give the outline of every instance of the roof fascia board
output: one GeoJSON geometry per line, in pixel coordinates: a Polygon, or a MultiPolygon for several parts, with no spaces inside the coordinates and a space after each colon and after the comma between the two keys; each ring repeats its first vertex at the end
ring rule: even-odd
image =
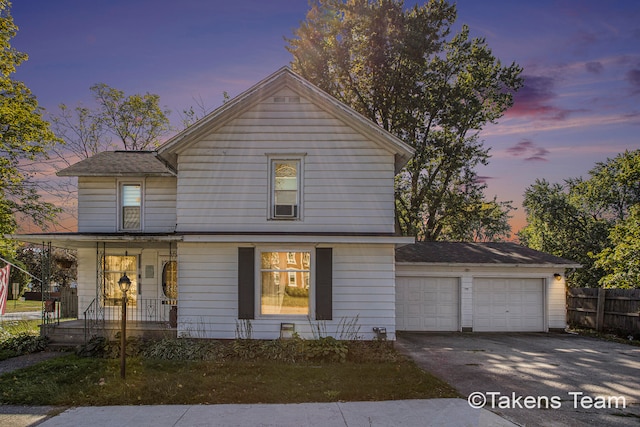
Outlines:
{"type": "Polygon", "coordinates": [[[579,264],[557,264],[553,263],[537,264],[526,264],[508,263],[498,262],[476,263],[449,263],[437,262],[433,263],[427,262],[404,262],[396,261],[396,265],[409,266],[457,267],[498,267],[521,268],[580,268],[583,266],[579,264]]]}

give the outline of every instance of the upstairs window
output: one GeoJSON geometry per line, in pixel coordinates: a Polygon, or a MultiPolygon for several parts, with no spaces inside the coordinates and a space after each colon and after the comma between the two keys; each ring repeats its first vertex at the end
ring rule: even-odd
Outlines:
{"type": "Polygon", "coordinates": [[[271,200],[270,217],[273,219],[300,219],[301,186],[301,159],[271,159],[271,200]]]}
{"type": "Polygon", "coordinates": [[[123,184],[121,187],[121,230],[141,230],[141,184],[123,184]]]}

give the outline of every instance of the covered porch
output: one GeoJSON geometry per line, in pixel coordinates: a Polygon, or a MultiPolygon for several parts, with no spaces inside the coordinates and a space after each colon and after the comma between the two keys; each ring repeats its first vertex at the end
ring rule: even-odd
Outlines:
{"type": "Polygon", "coordinates": [[[178,301],[178,280],[177,243],[182,237],[174,234],[122,233],[110,234],[68,233],[54,233],[35,235],[19,235],[15,239],[32,243],[47,242],[47,246],[59,247],[77,250],[78,264],[77,286],[78,294],[78,320],[54,321],[48,319],[41,325],[41,334],[49,337],[51,343],[59,345],[74,345],[86,342],[94,336],[103,336],[112,340],[120,330],[123,313],[123,294],[117,282],[125,275],[131,281],[126,300],[127,335],[149,338],[176,336],[178,301]]]}

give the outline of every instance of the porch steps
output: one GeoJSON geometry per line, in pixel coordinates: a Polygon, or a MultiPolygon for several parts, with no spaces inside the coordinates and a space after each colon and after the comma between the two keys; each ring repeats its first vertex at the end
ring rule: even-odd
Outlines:
{"type": "MultiPolygon", "coordinates": [[[[74,347],[85,343],[85,325],[84,320],[72,320],[50,325],[45,328],[41,328],[41,334],[49,337],[49,346],[53,348],[63,348],[74,347]]],[[[170,328],[168,324],[163,322],[136,322],[127,324],[127,337],[135,336],[148,339],[176,338],[177,332],[175,328],[170,328]]],[[[115,340],[117,335],[121,330],[121,326],[120,322],[112,321],[106,321],[103,328],[100,329],[96,335],[103,336],[110,340],[115,340]]]]}

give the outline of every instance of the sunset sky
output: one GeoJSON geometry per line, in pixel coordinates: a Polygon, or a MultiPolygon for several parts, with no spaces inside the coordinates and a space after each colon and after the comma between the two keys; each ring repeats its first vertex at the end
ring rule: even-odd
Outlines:
{"type": "MultiPolygon", "coordinates": [[[[20,31],[12,43],[15,48],[28,54],[30,59],[19,67],[15,78],[24,81],[48,113],[55,113],[60,102],[72,107],[79,104],[92,105],[89,86],[101,82],[130,94],[148,92],[160,95],[161,104],[172,110],[171,121],[177,127],[180,122],[179,111],[203,102],[208,111],[220,106],[224,90],[233,97],[291,61],[285,41],[304,18],[308,7],[307,0],[171,0],[14,0],[10,11],[20,31]]],[[[456,29],[467,23],[473,36],[484,37],[496,56],[506,65],[514,61],[524,67],[525,86],[517,95],[515,105],[497,124],[486,128],[480,135],[492,155],[489,165],[477,170],[488,185],[486,196],[503,201],[512,200],[517,208],[512,223],[515,232],[524,224],[524,212],[521,204],[524,191],[537,177],[560,183],[566,178],[584,176],[597,162],[640,147],[640,1],[548,0],[527,1],[507,0],[459,0],[456,29]]]]}

